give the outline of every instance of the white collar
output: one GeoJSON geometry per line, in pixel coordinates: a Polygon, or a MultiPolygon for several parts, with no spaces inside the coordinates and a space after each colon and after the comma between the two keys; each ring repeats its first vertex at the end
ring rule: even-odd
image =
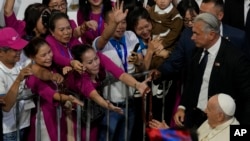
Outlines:
{"type": "Polygon", "coordinates": [[[220,130],[224,129],[224,128],[229,126],[230,125],[235,122],[236,118],[234,117],[232,117],[232,118],[225,122],[215,127],[213,130],[217,131],[220,130]]]}
{"type": "Polygon", "coordinates": [[[173,6],[171,2],[170,5],[166,8],[163,10],[158,7],[158,5],[155,5],[154,13],[155,12],[159,14],[164,14],[168,13],[172,10],[173,6]]]}
{"type": "Polygon", "coordinates": [[[208,49],[209,54],[214,55],[212,56],[216,56],[219,50],[221,43],[221,37],[219,37],[219,38],[213,46],[208,49]]]}
{"type": "Polygon", "coordinates": [[[220,35],[223,36],[223,25],[224,24],[220,23],[220,35]]]}

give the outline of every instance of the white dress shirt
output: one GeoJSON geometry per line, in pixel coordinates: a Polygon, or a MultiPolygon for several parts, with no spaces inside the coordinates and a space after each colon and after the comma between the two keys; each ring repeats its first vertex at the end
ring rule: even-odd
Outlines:
{"type": "Polygon", "coordinates": [[[249,4],[250,6],[250,0],[244,0],[244,23],[246,23],[247,15],[248,11],[250,7],[249,4]]]}
{"type": "MultiPolygon", "coordinates": [[[[221,43],[221,38],[219,38],[215,44],[207,50],[209,52],[208,57],[208,59],[206,67],[204,72],[203,77],[202,83],[199,96],[197,107],[204,111],[206,107],[208,100],[208,94],[209,82],[211,73],[213,66],[216,62],[214,62],[220,47],[221,43]]],[[[204,54],[204,52],[203,51],[201,58],[203,58],[204,54]]]]}

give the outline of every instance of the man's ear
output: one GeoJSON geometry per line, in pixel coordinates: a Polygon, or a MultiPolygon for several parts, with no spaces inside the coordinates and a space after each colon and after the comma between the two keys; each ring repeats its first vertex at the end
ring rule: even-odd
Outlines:
{"type": "Polygon", "coordinates": [[[104,24],[104,29],[107,28],[108,25],[105,21],[104,24]]]}
{"type": "Polygon", "coordinates": [[[210,40],[214,40],[215,36],[216,33],[214,31],[210,31],[208,34],[209,41],[210,40]]]}
{"type": "Polygon", "coordinates": [[[217,116],[217,120],[220,122],[224,121],[225,120],[225,116],[224,113],[220,112],[219,112],[217,116]]]}
{"type": "Polygon", "coordinates": [[[224,13],[223,12],[219,12],[218,14],[218,18],[221,22],[224,16],[224,13]]]}

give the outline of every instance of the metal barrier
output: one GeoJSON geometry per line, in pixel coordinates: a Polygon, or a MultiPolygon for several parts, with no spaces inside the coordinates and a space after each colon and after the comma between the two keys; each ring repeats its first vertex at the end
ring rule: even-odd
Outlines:
{"type": "Polygon", "coordinates": [[[17,118],[16,122],[17,136],[17,141],[20,141],[20,125],[19,118],[20,118],[19,115],[20,117],[19,112],[19,101],[24,100],[28,100],[33,98],[35,96],[32,94],[30,95],[25,95],[18,97],[17,96],[16,109],[16,120],[17,118]]]}
{"type": "Polygon", "coordinates": [[[36,132],[36,141],[41,141],[41,117],[40,102],[40,96],[38,96],[37,105],[37,109],[36,118],[37,116],[36,122],[37,128],[35,134],[36,132]]]}
{"type": "MultiPolygon", "coordinates": [[[[35,135],[36,133],[35,137],[36,141],[41,141],[41,115],[40,100],[40,96],[38,96],[34,94],[30,95],[25,95],[17,98],[16,107],[16,113],[17,121],[16,119],[17,136],[17,141],[20,141],[20,126],[19,117],[20,119],[19,114],[19,101],[23,100],[27,100],[32,99],[37,96],[37,105],[36,109],[37,107],[36,120],[36,130],[35,135]]],[[[57,109],[57,129],[58,137],[58,141],[61,141],[61,131],[60,133],[61,128],[60,119],[62,116],[62,109],[60,105],[58,105],[56,111],[57,109]]]]}
{"type": "MultiPolygon", "coordinates": [[[[37,108],[37,119],[36,136],[36,141],[41,141],[41,122],[40,124],[41,119],[40,98],[38,95],[37,108]]],[[[76,134],[76,141],[82,141],[81,136],[81,106],[77,105],[76,111],[77,115],[76,128],[77,129],[76,134]]],[[[127,85],[126,97],[126,101],[125,120],[125,141],[128,141],[127,137],[128,133],[127,128],[128,130],[128,87],[127,85]]],[[[62,114],[62,110],[60,105],[57,108],[57,121],[58,125],[57,127],[58,137],[58,141],[60,141],[61,136],[60,135],[61,126],[60,125],[60,119],[62,114]]],[[[16,105],[16,117],[20,117],[19,116],[19,109],[18,111],[19,105],[19,101],[22,100],[26,100],[34,98],[35,95],[27,95],[22,97],[18,97],[16,105]]],[[[112,77],[108,77],[101,83],[105,86],[108,85],[108,91],[109,95],[111,92],[110,85],[113,83],[119,81],[112,77]]],[[[90,139],[90,128],[91,124],[90,120],[90,116],[87,117],[86,132],[86,137],[85,141],[89,141],[90,139]]],[[[17,141],[20,141],[20,127],[19,118],[17,118],[16,122],[17,130],[17,141]]],[[[131,74],[131,75],[135,77],[145,76],[150,72],[148,70],[147,72],[131,74]]],[[[163,90],[165,96],[168,92],[169,87],[171,86],[172,82],[170,82],[166,89],[165,84],[163,86],[163,90]]],[[[146,132],[145,133],[146,126],[144,122],[143,129],[143,140],[145,140],[146,132]]],[[[164,120],[164,104],[165,98],[163,98],[163,104],[162,117],[164,120]]],[[[106,139],[108,141],[109,141],[109,131],[107,128],[106,139]]],[[[109,112],[108,110],[107,117],[107,125],[110,125],[109,120],[109,112]]],[[[73,94],[79,98],[78,94],[71,92],[71,94],[73,94]]],[[[90,110],[88,107],[87,114],[90,115],[90,110]]],[[[146,110],[146,101],[143,103],[145,103],[144,107],[146,110]]],[[[108,99],[110,99],[110,95],[109,96],[108,94],[108,99]]],[[[90,100],[87,101],[90,102],[90,100]]]]}

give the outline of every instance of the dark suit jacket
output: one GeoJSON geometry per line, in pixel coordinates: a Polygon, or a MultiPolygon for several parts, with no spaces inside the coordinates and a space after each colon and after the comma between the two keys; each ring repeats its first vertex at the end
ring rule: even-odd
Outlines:
{"type": "MultiPolygon", "coordinates": [[[[219,93],[225,93],[231,95],[235,99],[236,103],[236,118],[243,124],[250,124],[250,67],[250,63],[242,52],[236,48],[231,46],[232,44],[222,37],[222,41],[211,73],[209,84],[208,93],[209,97],[219,93]]],[[[180,105],[186,106],[187,111],[193,108],[196,108],[198,100],[199,94],[196,90],[197,90],[195,82],[197,76],[199,60],[203,49],[198,49],[193,58],[188,74],[187,82],[185,86],[180,105]]]]}
{"type": "Polygon", "coordinates": [[[223,23],[227,24],[240,29],[243,30],[245,30],[244,19],[244,0],[226,0],[225,3],[224,8],[224,12],[223,23]]]}
{"type": "Polygon", "coordinates": [[[232,42],[232,44],[236,47],[240,48],[243,51],[245,51],[247,47],[245,46],[246,36],[245,31],[239,29],[228,25],[227,24],[223,24],[223,37],[231,42],[232,42]]]}
{"type": "MultiPolygon", "coordinates": [[[[188,67],[191,61],[193,53],[195,49],[195,45],[193,41],[191,39],[192,33],[192,29],[190,28],[185,28],[180,37],[175,48],[172,53],[169,59],[166,60],[158,69],[162,74],[164,79],[165,78],[172,78],[175,73],[179,72],[184,68],[188,67]]],[[[244,45],[246,37],[245,36],[245,32],[236,28],[223,24],[223,36],[230,41],[238,48],[242,49],[244,51],[246,50],[244,45]]],[[[184,75],[185,73],[185,69],[184,70],[184,75]]]]}
{"type": "Polygon", "coordinates": [[[245,31],[246,33],[246,37],[244,50],[245,54],[249,57],[247,58],[250,59],[250,33],[249,28],[247,28],[245,27],[244,16],[244,0],[226,0],[225,2],[224,11],[224,15],[223,22],[227,24],[245,31]]]}
{"type": "Polygon", "coordinates": [[[195,49],[195,45],[193,41],[191,40],[192,32],[191,28],[186,28],[181,34],[180,38],[178,41],[176,46],[171,55],[158,69],[162,74],[163,78],[168,78],[168,79],[173,77],[173,74],[180,72],[181,69],[187,67],[191,59],[192,54],[195,49]]]}

